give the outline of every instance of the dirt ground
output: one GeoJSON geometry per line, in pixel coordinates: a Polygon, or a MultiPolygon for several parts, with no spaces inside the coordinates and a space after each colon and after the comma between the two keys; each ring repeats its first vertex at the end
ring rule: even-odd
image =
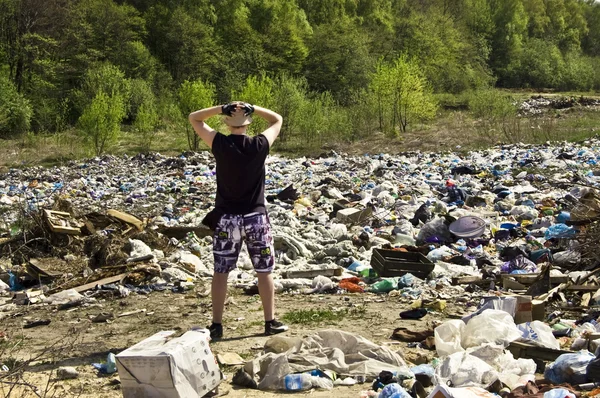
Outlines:
{"type": "MultiPolygon", "coordinates": [[[[184,294],[168,292],[155,292],[149,295],[132,294],[125,298],[106,298],[88,306],[59,311],[48,306],[19,307],[13,316],[3,319],[0,328],[6,337],[4,358],[9,357],[24,361],[42,354],[44,355],[28,366],[22,381],[41,388],[36,396],[29,387],[19,386],[10,391],[11,385],[0,384],[0,397],[99,397],[114,398],[122,396],[117,374],[109,376],[100,376],[91,364],[105,361],[108,352],[117,353],[161,330],[175,330],[182,333],[197,325],[207,326],[211,319],[210,297],[206,296],[208,282],[198,282],[194,290],[184,294]],[[145,308],[145,313],[123,317],[116,317],[111,323],[92,323],[90,317],[106,312],[119,314],[145,308]],[[60,366],[74,366],[80,373],[79,379],[56,381],[56,370],[60,366]],[[51,324],[28,329],[23,328],[25,321],[39,319],[51,319],[51,324]],[[54,342],[57,350],[47,350],[54,342]]],[[[389,344],[409,360],[434,358],[436,352],[418,348],[407,348],[408,344],[390,340],[394,327],[422,330],[432,326],[434,321],[465,314],[464,308],[449,305],[444,313],[431,313],[421,320],[409,321],[399,319],[399,312],[410,308],[410,300],[397,297],[364,293],[366,294],[320,295],[282,294],[277,296],[277,310],[279,317],[290,311],[301,309],[357,309],[339,321],[316,324],[291,324],[287,336],[305,337],[320,329],[337,329],[358,334],[378,344],[389,344]]],[[[214,354],[233,352],[248,360],[257,357],[268,338],[263,335],[262,310],[258,296],[245,295],[242,290],[231,287],[224,322],[224,339],[211,344],[214,354]]],[[[280,396],[281,392],[273,393],[235,387],[230,383],[236,367],[220,366],[227,379],[222,382],[219,393],[230,398],[280,396]]],[[[315,390],[294,395],[316,397],[358,397],[361,390],[367,390],[370,384],[361,384],[350,387],[336,386],[333,391],[315,390]]]]}

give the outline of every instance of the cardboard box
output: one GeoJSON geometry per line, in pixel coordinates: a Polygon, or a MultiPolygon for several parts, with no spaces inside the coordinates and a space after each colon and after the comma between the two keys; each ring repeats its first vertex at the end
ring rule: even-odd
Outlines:
{"type": "Polygon", "coordinates": [[[516,296],[517,300],[516,310],[514,318],[516,325],[520,324],[533,321],[532,314],[532,296],[520,295],[516,296]]]}
{"type": "Polygon", "coordinates": [[[179,338],[171,338],[175,331],[162,331],[127,349],[116,356],[118,371],[122,386],[123,398],[191,398],[202,397],[217,387],[221,381],[221,374],[216,360],[209,347],[209,330],[187,332],[179,338]]]}
{"type": "Polygon", "coordinates": [[[532,300],[532,320],[545,321],[546,317],[545,312],[545,302],[541,300],[532,300]]]}

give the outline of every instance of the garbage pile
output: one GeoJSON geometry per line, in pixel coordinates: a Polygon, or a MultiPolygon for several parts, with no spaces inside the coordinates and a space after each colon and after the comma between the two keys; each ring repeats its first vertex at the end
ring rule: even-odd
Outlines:
{"type": "Polygon", "coordinates": [[[577,107],[588,109],[598,109],[600,106],[600,100],[583,96],[577,97],[547,96],[537,95],[519,104],[519,113],[522,115],[537,115],[542,114],[550,110],[565,110],[577,107]]]}
{"type": "MultiPolygon", "coordinates": [[[[596,248],[600,239],[600,198],[596,191],[600,178],[600,140],[593,139],[577,144],[540,145],[509,145],[467,153],[416,153],[351,156],[330,152],[315,158],[289,159],[275,154],[268,159],[266,186],[269,216],[274,227],[277,291],[309,294],[362,293],[386,294],[412,307],[399,315],[405,319],[419,319],[431,311],[443,312],[449,301],[461,305],[465,329],[494,310],[510,316],[497,321],[508,328],[502,338],[485,341],[463,335],[460,324],[441,325],[439,329],[424,331],[396,330],[393,336],[436,349],[441,361],[435,367],[435,379],[458,388],[490,388],[487,382],[495,379],[512,388],[536,371],[531,364],[510,357],[505,350],[520,336],[538,336],[529,340],[553,350],[592,349],[599,314],[592,307],[600,303],[596,248]],[[465,384],[459,378],[464,367],[478,372],[466,371],[465,384]],[[449,327],[452,337],[437,336],[449,327]]],[[[174,158],[157,154],[98,158],[70,163],[63,167],[14,169],[0,177],[0,289],[11,294],[16,305],[51,302],[63,308],[94,297],[82,292],[107,290],[116,295],[148,294],[155,290],[181,292],[192,287],[194,281],[212,274],[212,235],[200,222],[213,205],[216,186],[214,159],[207,153],[186,153],[174,158]]],[[[253,266],[245,249],[230,280],[251,295],[257,292],[253,266]]],[[[438,393],[452,396],[448,389],[438,393]]]]}

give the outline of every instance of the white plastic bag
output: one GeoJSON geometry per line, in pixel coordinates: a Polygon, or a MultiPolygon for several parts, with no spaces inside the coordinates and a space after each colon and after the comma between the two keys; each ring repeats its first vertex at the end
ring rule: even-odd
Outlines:
{"type": "Polygon", "coordinates": [[[461,344],[462,334],[466,324],[461,320],[450,320],[435,328],[434,334],[436,350],[439,357],[444,357],[463,350],[461,344]]]}
{"type": "Polygon", "coordinates": [[[487,343],[491,343],[506,346],[511,342],[521,337],[521,333],[517,328],[511,315],[503,311],[490,309],[485,311],[479,315],[472,318],[466,326],[462,335],[462,347],[466,349],[472,347],[476,347],[487,343]]]}
{"type": "Polygon", "coordinates": [[[554,336],[550,327],[541,321],[534,321],[517,325],[522,334],[522,338],[540,346],[558,350],[560,349],[560,345],[558,341],[554,336]]]}
{"type": "Polygon", "coordinates": [[[449,381],[454,387],[481,387],[485,388],[498,379],[498,373],[489,365],[480,359],[468,354],[465,352],[457,352],[447,357],[436,369],[436,384],[442,384],[447,385],[449,381]]]}
{"type": "Polygon", "coordinates": [[[439,397],[441,396],[447,398],[497,398],[497,395],[489,392],[481,388],[474,387],[462,388],[453,388],[442,385],[437,386],[427,398],[439,397]]]}

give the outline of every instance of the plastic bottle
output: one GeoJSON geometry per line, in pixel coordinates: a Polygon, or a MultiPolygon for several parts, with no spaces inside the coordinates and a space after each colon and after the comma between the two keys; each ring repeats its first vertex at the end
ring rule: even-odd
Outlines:
{"type": "Polygon", "coordinates": [[[303,373],[299,374],[289,374],[284,377],[281,390],[292,391],[299,391],[308,390],[312,388],[312,378],[314,377],[307,373],[303,373]]]}
{"type": "Polygon", "coordinates": [[[107,357],[106,368],[106,373],[109,374],[115,373],[117,370],[116,362],[116,358],[114,354],[113,353],[109,353],[107,357]]]}

